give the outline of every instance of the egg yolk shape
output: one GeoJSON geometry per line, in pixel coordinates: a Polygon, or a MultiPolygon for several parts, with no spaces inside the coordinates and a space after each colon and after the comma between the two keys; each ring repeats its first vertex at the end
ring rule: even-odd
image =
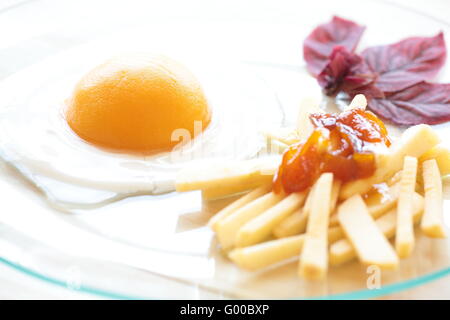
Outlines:
{"type": "Polygon", "coordinates": [[[132,55],[112,59],[95,68],[83,77],[75,87],[72,97],[68,99],[65,113],[66,121],[74,132],[83,139],[97,146],[129,152],[149,154],[165,150],[169,150],[179,143],[178,138],[173,139],[172,135],[176,129],[187,129],[192,139],[196,133],[193,127],[199,128],[199,121],[203,130],[209,125],[211,118],[211,112],[206,98],[198,81],[188,69],[179,63],[165,56],[132,55]]]}

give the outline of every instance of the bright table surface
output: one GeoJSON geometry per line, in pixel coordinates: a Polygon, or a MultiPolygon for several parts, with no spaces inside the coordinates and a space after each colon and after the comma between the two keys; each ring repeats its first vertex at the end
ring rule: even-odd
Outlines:
{"type": "MultiPolygon", "coordinates": [[[[39,36],[40,28],[45,29],[45,25],[40,25],[39,13],[49,13],[56,7],[67,4],[76,9],[75,1],[37,0],[0,0],[0,51],[0,80],[19,69],[33,63],[49,53],[57,51],[83,41],[83,33],[74,33],[69,37],[43,38],[39,36]],[[35,32],[29,31],[35,27],[35,32]]],[[[59,287],[28,276],[3,264],[0,264],[0,299],[98,299],[98,297],[59,287]]],[[[450,276],[406,291],[384,297],[384,299],[450,299],[450,276]]],[[[378,1],[393,4],[423,13],[445,22],[449,23],[450,1],[446,0],[429,0],[425,2],[420,0],[378,0],[378,1]]],[[[83,12],[73,12],[82,16],[83,12]]],[[[253,1],[256,7],[259,1],[253,1]]]]}

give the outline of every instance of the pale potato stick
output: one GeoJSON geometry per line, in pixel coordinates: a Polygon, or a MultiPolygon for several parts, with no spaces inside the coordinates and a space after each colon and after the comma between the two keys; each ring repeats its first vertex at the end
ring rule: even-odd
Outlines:
{"type": "MultiPolygon", "coordinates": [[[[273,240],[242,248],[236,248],[229,252],[229,258],[240,267],[249,270],[257,270],[283,261],[291,258],[298,257],[301,252],[305,235],[304,234],[273,240]]],[[[333,243],[345,237],[341,227],[333,227],[328,229],[328,234],[329,242],[333,243]]]]}
{"type": "Polygon", "coordinates": [[[371,216],[376,219],[388,211],[396,206],[398,199],[400,185],[401,184],[397,183],[391,186],[380,186],[380,191],[376,192],[372,192],[365,200],[368,209],[371,216]]]}
{"type": "Polygon", "coordinates": [[[314,127],[311,122],[309,118],[310,114],[320,111],[319,105],[319,101],[314,98],[306,98],[301,101],[300,105],[298,118],[297,125],[297,130],[298,136],[300,140],[304,140],[308,138],[313,131],[314,127]]]}
{"type": "Polygon", "coordinates": [[[317,184],[317,180],[310,189],[303,208],[303,211],[308,215],[310,211],[313,198],[315,188],[317,184]]]}
{"type": "MultiPolygon", "coordinates": [[[[339,265],[349,261],[357,257],[356,252],[353,247],[351,243],[346,239],[341,239],[336,242],[330,246],[329,254],[330,264],[333,265],[339,265]]],[[[387,238],[391,238],[395,235],[396,225],[396,209],[394,208],[387,213],[376,220],[377,227],[380,229],[387,238]]],[[[424,200],[422,196],[417,193],[414,193],[413,200],[413,219],[416,224],[419,222],[423,212],[424,204],[424,200]]]]}
{"type": "Polygon", "coordinates": [[[366,97],[362,94],[357,94],[352,100],[350,104],[347,108],[345,108],[346,111],[349,110],[356,108],[361,108],[366,109],[367,105],[367,101],[366,97]]]}
{"type": "Polygon", "coordinates": [[[228,197],[234,194],[237,194],[261,187],[267,186],[271,186],[272,184],[273,177],[269,175],[261,175],[261,179],[258,179],[254,181],[250,181],[249,183],[226,185],[223,186],[219,185],[218,186],[202,190],[202,198],[205,200],[211,200],[223,198],[228,197]]]}
{"type": "Polygon", "coordinates": [[[269,141],[275,140],[280,142],[286,145],[290,145],[299,142],[300,139],[297,132],[295,128],[279,128],[277,129],[276,129],[265,131],[263,133],[269,141]]]}
{"type": "Polygon", "coordinates": [[[439,144],[428,151],[419,158],[419,166],[417,176],[417,182],[419,186],[418,190],[423,190],[423,184],[424,186],[423,180],[422,165],[425,160],[435,159],[439,168],[440,173],[442,178],[450,175],[450,150],[443,145],[444,144],[439,144]]]}
{"type": "Polygon", "coordinates": [[[258,188],[252,191],[233,202],[221,210],[212,217],[211,218],[208,223],[209,227],[215,231],[216,231],[217,227],[217,223],[234,212],[248,203],[256,199],[269,192],[271,188],[271,185],[266,185],[258,188]]]}
{"type": "Polygon", "coordinates": [[[396,229],[395,246],[397,253],[400,258],[407,258],[411,253],[414,246],[414,226],[412,214],[412,210],[413,206],[412,201],[415,190],[417,169],[418,159],[413,157],[405,157],[401,180],[400,181],[400,190],[398,198],[397,211],[397,218],[396,229]]]}
{"type": "Polygon", "coordinates": [[[446,237],[445,227],[443,221],[443,209],[442,186],[442,182],[441,177],[437,163],[435,159],[423,161],[422,169],[424,182],[425,204],[424,214],[421,223],[421,229],[424,233],[426,235],[430,237],[441,238],[446,237]]]}
{"type": "Polygon", "coordinates": [[[386,181],[402,168],[404,156],[419,157],[426,152],[439,143],[439,138],[435,131],[430,126],[423,124],[408,128],[403,134],[400,139],[391,146],[386,154],[379,154],[376,158],[376,162],[377,168],[375,172],[371,177],[346,183],[341,187],[340,198],[343,200],[347,199],[356,194],[364,194],[370,190],[373,185],[386,181]]]}
{"type": "Polygon", "coordinates": [[[300,255],[299,270],[299,276],[304,278],[308,280],[321,280],[325,278],[327,274],[328,266],[327,240],[326,237],[314,237],[306,234],[304,242],[302,251],[300,255]],[[325,254],[323,253],[325,250],[325,254]]]}
{"type": "Polygon", "coordinates": [[[304,245],[299,264],[299,275],[307,279],[323,279],[326,275],[328,268],[328,254],[327,250],[328,244],[328,231],[331,195],[333,178],[333,173],[323,173],[317,181],[313,195],[308,221],[306,236],[304,241],[304,245]]]}
{"type": "MultiPolygon", "coordinates": [[[[313,186],[307,197],[305,204],[303,208],[296,211],[281,222],[273,231],[274,236],[278,238],[286,237],[298,234],[305,232],[307,223],[314,186],[313,186]]],[[[339,194],[339,190],[341,182],[336,179],[333,183],[330,205],[330,212],[334,212],[337,202],[339,194]]],[[[334,226],[338,225],[336,217],[332,216],[330,218],[330,226],[334,226]],[[335,222],[331,223],[333,219],[335,222]]]]}
{"type": "Polygon", "coordinates": [[[269,140],[268,142],[267,149],[267,153],[272,154],[282,154],[285,150],[289,148],[289,145],[277,140],[269,140]]]}
{"type": "Polygon", "coordinates": [[[298,256],[302,248],[304,239],[304,235],[298,235],[296,236],[264,242],[259,244],[247,247],[233,249],[229,254],[229,258],[240,267],[249,270],[257,270],[280,262],[298,256]]]}
{"type": "Polygon", "coordinates": [[[304,208],[300,208],[281,222],[279,225],[274,228],[273,233],[276,238],[282,238],[291,236],[299,234],[305,232],[308,219],[308,212],[304,208]]]}
{"type": "Polygon", "coordinates": [[[249,221],[239,229],[236,239],[235,246],[238,247],[243,247],[252,245],[261,242],[270,236],[274,227],[279,224],[282,220],[288,216],[294,211],[302,206],[305,198],[305,192],[301,192],[297,193],[292,193],[272,207],[268,209],[253,219],[249,221]]]}
{"type": "Polygon", "coordinates": [[[230,188],[234,193],[235,188],[239,189],[241,185],[249,186],[259,183],[261,185],[271,181],[274,174],[277,170],[281,160],[278,156],[267,157],[241,161],[222,162],[217,162],[213,161],[209,163],[202,162],[194,164],[180,170],[177,175],[175,185],[178,192],[207,189],[220,187],[225,188],[230,188]]]}
{"type": "Polygon", "coordinates": [[[330,216],[329,222],[329,226],[331,227],[338,226],[339,224],[338,217],[337,219],[337,215],[338,214],[334,213],[330,216]]]}
{"type": "Polygon", "coordinates": [[[276,227],[274,229],[273,233],[275,237],[280,238],[294,235],[299,234],[305,232],[309,213],[313,196],[314,191],[317,181],[310,189],[305,202],[303,208],[296,211],[291,215],[284,220],[276,227]]]}
{"type": "Polygon", "coordinates": [[[400,181],[402,172],[400,171],[399,171],[396,173],[386,182],[387,186],[391,186],[398,183],[400,181]]]}
{"type": "Polygon", "coordinates": [[[337,217],[336,214],[334,214],[339,197],[339,194],[341,185],[341,181],[337,180],[334,180],[332,189],[330,205],[330,211],[331,215],[329,220],[330,226],[334,226],[338,225],[337,217]]]}
{"type": "Polygon", "coordinates": [[[341,181],[337,180],[334,180],[333,182],[331,194],[330,207],[330,212],[334,212],[336,208],[337,203],[339,198],[339,194],[341,185],[341,181]]]}
{"type": "Polygon", "coordinates": [[[343,230],[340,226],[332,226],[334,227],[329,227],[328,232],[328,240],[329,244],[331,244],[335,242],[344,238],[345,236],[345,234],[343,230]]]}
{"type": "MultiPolygon", "coordinates": [[[[307,216],[303,214],[302,209],[298,210],[292,215],[288,217],[293,220],[293,218],[300,220],[302,220],[298,223],[293,223],[289,225],[285,224],[285,229],[277,229],[277,231],[274,230],[274,234],[277,238],[281,238],[288,237],[302,233],[306,230],[307,220],[307,216]],[[301,232],[299,229],[295,229],[295,227],[298,227],[301,226],[301,232]]],[[[329,226],[329,238],[328,240],[330,244],[342,238],[344,234],[342,230],[337,224],[333,226],[329,226]]],[[[284,222],[288,222],[287,218],[284,222]]]]}
{"type": "MultiPolygon", "coordinates": [[[[368,209],[370,215],[375,219],[376,219],[395,207],[398,199],[399,183],[397,183],[389,187],[386,185],[385,191],[379,192],[372,191],[366,199],[364,200],[368,209]]],[[[339,224],[338,219],[336,213],[330,217],[330,226],[334,226],[339,224]]]]}
{"type": "MultiPolygon", "coordinates": [[[[385,215],[377,219],[376,222],[378,227],[388,239],[393,238],[396,232],[396,226],[397,222],[396,209],[392,209],[385,215]]],[[[413,224],[417,225],[419,223],[424,211],[424,197],[414,191],[412,199],[412,212],[413,224]]]]}
{"type": "Polygon", "coordinates": [[[356,258],[357,256],[356,252],[353,247],[351,243],[346,239],[341,239],[330,246],[329,253],[329,262],[331,266],[337,266],[343,264],[352,260],[356,258]]]}
{"type": "Polygon", "coordinates": [[[271,192],[248,203],[218,222],[216,226],[216,229],[218,240],[224,250],[228,250],[234,245],[238,231],[244,224],[257,216],[283,199],[284,195],[271,192]]]}
{"type": "Polygon", "coordinates": [[[441,176],[445,176],[450,174],[450,150],[445,147],[446,146],[441,145],[437,145],[424,154],[420,157],[419,162],[422,163],[427,160],[434,159],[436,160],[441,176]]]}
{"type": "Polygon", "coordinates": [[[346,236],[354,247],[360,261],[366,265],[376,265],[381,268],[390,269],[394,269],[398,267],[399,260],[395,252],[382,232],[378,228],[374,220],[370,215],[364,202],[360,195],[354,195],[341,204],[338,208],[338,216],[339,222],[344,231],[346,236]]]}

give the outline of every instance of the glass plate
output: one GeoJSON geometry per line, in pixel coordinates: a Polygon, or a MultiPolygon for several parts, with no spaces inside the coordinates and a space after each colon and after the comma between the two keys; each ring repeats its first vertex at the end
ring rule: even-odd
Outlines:
{"type": "MultiPolygon", "coordinates": [[[[125,199],[98,209],[61,210],[46,199],[40,190],[19,174],[14,167],[2,162],[0,168],[0,191],[2,195],[0,261],[33,277],[70,289],[112,298],[337,298],[352,299],[376,297],[400,291],[446,276],[450,271],[449,240],[432,240],[419,235],[414,256],[402,262],[399,271],[382,273],[381,289],[368,289],[368,271],[355,262],[331,270],[326,282],[311,283],[297,278],[295,261],[255,273],[240,270],[227,261],[216,248],[213,235],[204,225],[209,217],[232,199],[203,203],[198,192],[182,194],[171,193],[158,196],[142,195],[125,199]]],[[[196,48],[203,51],[212,48],[227,60],[240,61],[271,88],[283,109],[286,123],[295,118],[301,97],[320,96],[320,91],[314,80],[305,71],[301,55],[301,42],[314,26],[329,19],[333,13],[357,21],[368,26],[360,47],[391,42],[410,35],[431,35],[442,29],[448,36],[450,26],[442,21],[384,2],[368,1],[362,6],[360,1],[321,1],[306,4],[290,1],[239,2],[181,1],[152,2],[128,1],[124,4],[107,1],[80,1],[68,4],[55,1],[35,1],[4,13],[0,25],[3,29],[16,30],[15,34],[5,40],[2,50],[12,61],[10,69],[5,67],[4,75],[22,70],[22,75],[26,75],[26,66],[39,64],[44,57],[49,62],[65,50],[86,42],[99,43],[113,37],[117,39],[131,38],[150,42],[157,47],[196,48]]],[[[2,92],[2,108],[14,102],[14,97],[2,92]]],[[[449,126],[439,126],[438,130],[444,138],[448,138],[449,126]]],[[[448,66],[439,77],[441,81],[450,81],[448,66]]],[[[449,201],[445,202],[446,224],[450,226],[449,201]]],[[[25,91],[20,95],[32,98],[37,93],[25,91]]],[[[3,89],[12,83],[10,77],[2,83],[3,89]]],[[[449,198],[449,186],[447,181],[445,198],[449,198]]]]}

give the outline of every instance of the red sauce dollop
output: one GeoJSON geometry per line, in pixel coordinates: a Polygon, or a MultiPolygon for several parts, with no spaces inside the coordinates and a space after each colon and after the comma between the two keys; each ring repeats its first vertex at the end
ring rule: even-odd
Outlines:
{"type": "Polygon", "coordinates": [[[322,172],[330,172],[334,174],[334,178],[344,182],[371,176],[376,168],[374,151],[377,146],[382,145],[389,147],[391,143],[386,128],[381,120],[372,113],[360,108],[355,108],[338,114],[320,113],[311,114],[310,119],[315,129],[307,140],[290,146],[285,152],[280,166],[274,179],[274,192],[283,192],[289,193],[302,191],[313,185],[322,172]]]}

